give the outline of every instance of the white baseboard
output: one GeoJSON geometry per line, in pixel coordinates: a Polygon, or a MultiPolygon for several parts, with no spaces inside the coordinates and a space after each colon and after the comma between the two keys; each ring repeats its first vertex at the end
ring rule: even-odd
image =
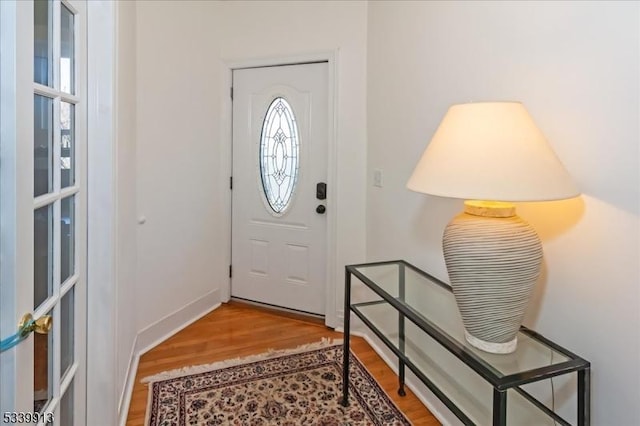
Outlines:
{"type": "Polygon", "coordinates": [[[139,362],[141,356],[167,339],[220,306],[220,293],[218,288],[201,297],[168,315],[139,332],[134,341],[124,387],[120,398],[118,420],[119,426],[125,426],[139,362]]]}
{"type": "MultiPolygon", "coordinates": [[[[412,375],[408,374],[405,377],[405,384],[427,408],[443,426],[454,426],[460,424],[459,420],[451,413],[441,401],[426,388],[423,390],[416,385],[420,384],[423,387],[422,383],[413,379],[412,375]]],[[[357,336],[363,338],[382,359],[394,372],[397,376],[399,374],[397,366],[397,359],[391,359],[382,349],[382,344],[377,341],[377,339],[362,331],[352,331],[351,335],[357,336]]]]}
{"type": "Polygon", "coordinates": [[[136,351],[140,356],[194,322],[215,309],[220,306],[220,292],[218,288],[212,291],[150,325],[138,333],[136,351]]]}
{"type": "Polygon", "coordinates": [[[127,418],[132,394],[135,382],[135,379],[140,356],[136,351],[138,338],[136,335],[131,350],[130,359],[125,378],[125,385],[121,394],[118,407],[118,424],[122,426],[126,425],[127,418]]]}

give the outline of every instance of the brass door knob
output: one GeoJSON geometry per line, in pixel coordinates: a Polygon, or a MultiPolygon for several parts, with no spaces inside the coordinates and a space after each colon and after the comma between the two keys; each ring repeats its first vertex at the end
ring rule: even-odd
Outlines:
{"type": "Polygon", "coordinates": [[[35,327],[34,331],[37,333],[42,334],[48,334],[50,331],[53,325],[53,320],[51,316],[49,315],[44,315],[36,320],[35,321],[35,327]]]}
{"type": "Polygon", "coordinates": [[[35,332],[39,334],[48,334],[51,329],[53,325],[53,318],[49,315],[44,315],[38,319],[34,320],[32,314],[25,314],[22,318],[18,325],[19,329],[19,333],[23,336],[30,334],[31,332],[35,332]]]}

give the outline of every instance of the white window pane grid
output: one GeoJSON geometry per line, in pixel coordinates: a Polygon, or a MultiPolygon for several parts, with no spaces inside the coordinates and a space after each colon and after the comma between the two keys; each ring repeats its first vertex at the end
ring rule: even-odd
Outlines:
{"type": "MultiPolygon", "coordinates": [[[[50,155],[52,167],[48,192],[34,198],[34,211],[46,207],[52,211],[52,226],[49,245],[52,249],[48,260],[51,264],[48,270],[52,287],[48,298],[34,308],[34,317],[37,318],[47,313],[52,313],[54,321],[50,341],[48,366],[49,384],[49,400],[44,407],[44,411],[60,413],[60,403],[67,389],[73,389],[72,382],[78,367],[76,359],[77,345],[73,345],[71,360],[67,360],[64,373],[61,369],[62,298],[67,294],[72,296],[80,275],[77,268],[79,264],[78,241],[78,232],[74,229],[65,231],[71,240],[68,263],[69,268],[62,278],[61,251],[63,221],[67,222],[72,217],[70,225],[75,228],[79,210],[79,197],[80,187],[76,175],[75,159],[78,154],[77,145],[83,141],[77,139],[76,105],[80,102],[80,97],[75,94],[76,89],[77,63],[76,54],[79,50],[78,32],[79,24],[77,12],[70,3],[49,0],[49,36],[54,40],[50,43],[46,67],[46,78],[37,79],[36,69],[34,73],[33,93],[53,100],[53,119],[49,129],[52,142],[50,155]],[[61,204],[69,199],[73,200],[70,213],[62,217],[61,204]],[[70,171],[69,178],[62,180],[62,169],[70,171]],[[61,54],[64,50],[68,60],[64,62],[61,54]],[[71,25],[62,31],[61,24],[71,25]],[[62,46],[64,35],[66,39],[66,44],[63,50],[62,46]]],[[[75,322],[77,318],[74,314],[67,323],[67,333],[76,333],[75,322]]],[[[71,310],[75,312],[78,298],[73,297],[71,310]]],[[[34,67],[39,60],[42,64],[42,59],[34,58],[34,67]]],[[[75,341],[75,336],[69,336],[67,340],[75,341]]],[[[61,424],[57,415],[54,424],[61,424]]]]}

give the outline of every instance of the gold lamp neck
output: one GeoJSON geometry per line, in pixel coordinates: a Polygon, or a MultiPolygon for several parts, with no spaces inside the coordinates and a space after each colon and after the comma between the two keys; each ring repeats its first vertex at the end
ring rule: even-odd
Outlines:
{"type": "Polygon", "coordinates": [[[467,200],[464,202],[465,210],[464,208],[465,213],[476,216],[499,218],[506,218],[516,216],[515,205],[511,203],[494,201],[472,200],[467,200]]]}

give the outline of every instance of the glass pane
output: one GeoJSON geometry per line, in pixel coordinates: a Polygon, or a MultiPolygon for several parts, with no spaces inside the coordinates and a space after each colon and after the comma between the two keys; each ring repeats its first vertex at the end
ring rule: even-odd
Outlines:
{"type": "Polygon", "coordinates": [[[75,235],[75,197],[71,196],[63,199],[61,202],[61,246],[60,248],[61,270],[60,282],[62,283],[74,273],[74,267],[75,253],[74,249],[75,235]]]}
{"type": "Polygon", "coordinates": [[[75,112],[75,105],[64,102],[60,102],[60,125],[61,137],[60,141],[61,145],[60,159],[61,175],[61,188],[72,186],[75,182],[74,169],[75,157],[74,153],[75,149],[75,136],[74,132],[75,112]]]}
{"type": "Polygon", "coordinates": [[[73,363],[74,339],[74,303],[75,299],[74,292],[75,288],[71,288],[62,298],[60,308],[60,321],[59,321],[61,336],[61,370],[60,368],[62,378],[73,363]]]}
{"type": "Polygon", "coordinates": [[[51,191],[53,182],[52,176],[53,128],[53,100],[44,96],[36,95],[34,97],[34,196],[42,195],[51,191]]]}
{"type": "Polygon", "coordinates": [[[34,309],[36,308],[52,294],[52,274],[53,276],[52,267],[52,251],[53,229],[52,206],[50,205],[39,208],[34,211],[34,309]]]}
{"type": "Polygon", "coordinates": [[[59,424],[63,426],[69,426],[73,425],[73,401],[74,397],[73,382],[71,382],[65,393],[62,398],[60,405],[60,420],[59,424]]]}
{"type": "Polygon", "coordinates": [[[293,110],[284,98],[276,98],[270,105],[265,116],[262,129],[260,148],[260,156],[261,178],[264,193],[270,206],[275,213],[283,213],[289,205],[297,182],[298,172],[298,157],[299,151],[298,130],[293,110]]]}
{"type": "Polygon", "coordinates": [[[53,369],[52,365],[53,333],[45,334],[34,333],[34,412],[42,412],[52,395],[52,373],[53,369]]]}
{"type": "Polygon", "coordinates": [[[74,87],[74,21],[74,14],[63,4],[61,7],[61,43],[60,47],[61,51],[60,64],[60,90],[67,93],[73,93],[74,87]]]}
{"type": "Polygon", "coordinates": [[[52,61],[52,45],[51,4],[48,0],[34,0],[34,82],[48,86],[52,86],[52,69],[51,65],[52,61]]]}

